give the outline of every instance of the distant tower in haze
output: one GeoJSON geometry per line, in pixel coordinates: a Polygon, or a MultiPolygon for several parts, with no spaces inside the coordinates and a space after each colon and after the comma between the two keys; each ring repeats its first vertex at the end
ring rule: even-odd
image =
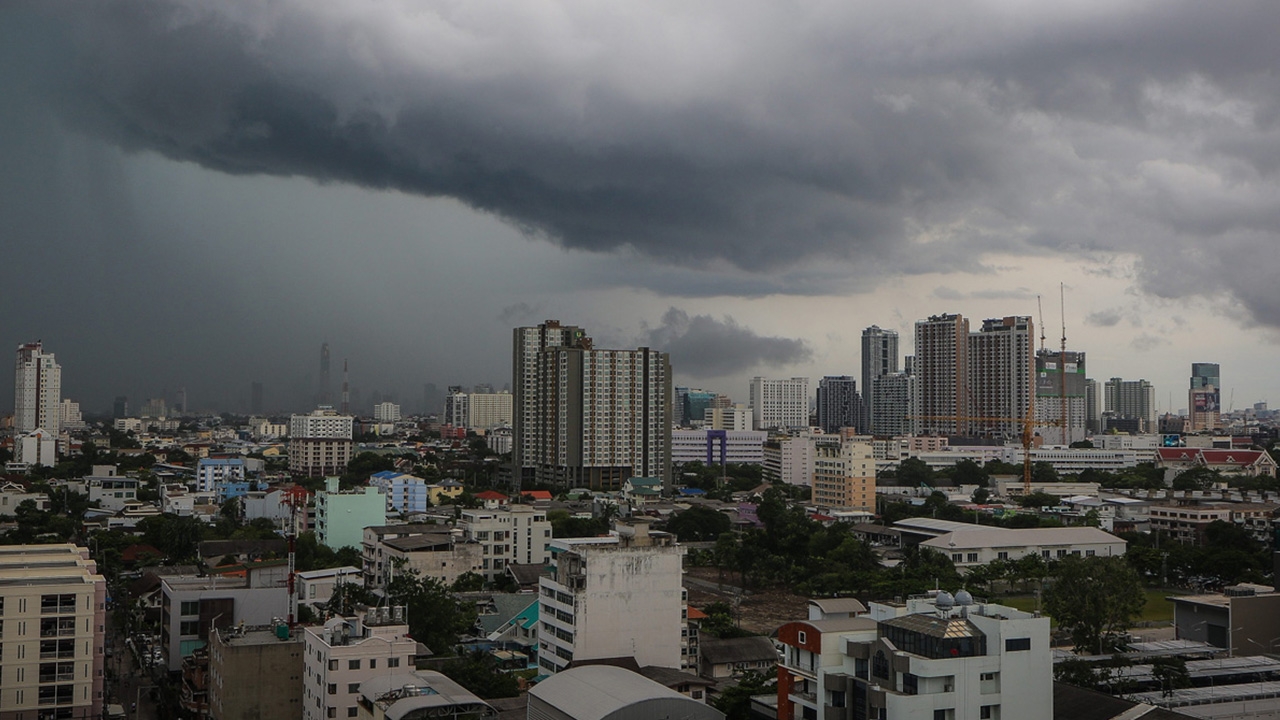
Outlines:
{"type": "Polygon", "coordinates": [[[128,416],[128,401],[127,396],[120,395],[122,396],[116,396],[113,403],[112,414],[113,419],[123,418],[128,416]]]}
{"type": "Polygon", "coordinates": [[[320,371],[319,390],[317,394],[317,404],[322,405],[332,405],[332,399],[330,389],[330,350],[327,341],[322,343],[320,361],[320,371]]]}
{"type": "Polygon", "coordinates": [[[254,415],[261,415],[263,412],[264,391],[262,382],[254,381],[251,385],[250,413],[254,415]]]}
{"type": "Polygon", "coordinates": [[[19,345],[16,359],[14,429],[20,433],[28,433],[42,428],[54,438],[60,433],[61,369],[52,353],[44,353],[40,341],[19,345]]]}
{"type": "Polygon", "coordinates": [[[341,411],[342,415],[349,415],[350,396],[348,370],[348,363],[344,358],[341,403],[341,411]]]}
{"type": "Polygon", "coordinates": [[[1209,431],[1219,428],[1220,423],[1220,365],[1216,363],[1193,363],[1192,368],[1188,401],[1191,428],[1192,432],[1209,431]]]}

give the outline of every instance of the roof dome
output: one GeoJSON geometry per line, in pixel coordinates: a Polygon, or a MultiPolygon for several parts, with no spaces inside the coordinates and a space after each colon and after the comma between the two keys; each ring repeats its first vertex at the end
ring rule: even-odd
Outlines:
{"type": "Polygon", "coordinates": [[[936,597],[935,605],[939,609],[949,609],[955,606],[955,598],[949,593],[945,591],[940,591],[936,597]]]}
{"type": "Polygon", "coordinates": [[[957,606],[965,606],[972,605],[974,601],[973,596],[966,590],[962,589],[954,595],[954,600],[957,606]]]}

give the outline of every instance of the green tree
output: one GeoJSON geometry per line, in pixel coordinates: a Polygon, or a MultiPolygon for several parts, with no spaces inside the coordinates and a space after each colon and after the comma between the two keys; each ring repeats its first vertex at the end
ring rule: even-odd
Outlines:
{"type": "Polygon", "coordinates": [[[722,533],[728,532],[731,528],[731,522],[726,514],[702,506],[694,506],[676,515],[668,521],[666,528],[668,532],[674,533],[681,542],[710,541],[716,540],[722,533]]]}
{"type": "Polygon", "coordinates": [[[501,670],[496,660],[490,653],[477,649],[443,665],[441,672],[483,700],[499,698],[516,697],[519,693],[519,685],[515,676],[501,670]]]}
{"type": "Polygon", "coordinates": [[[1057,496],[1041,491],[1037,491],[1020,497],[1019,504],[1023,507],[1049,507],[1057,505],[1059,500],[1057,496]]]}
{"type": "Polygon", "coordinates": [[[452,651],[458,640],[459,636],[469,631],[475,621],[476,615],[474,607],[463,605],[453,598],[447,587],[437,580],[421,576],[413,569],[400,569],[395,572],[394,577],[385,589],[390,605],[401,605],[406,607],[411,637],[425,645],[438,655],[444,655],[452,651]]]}
{"type": "Polygon", "coordinates": [[[359,453],[349,461],[346,471],[341,477],[341,481],[344,486],[363,484],[368,481],[369,476],[377,472],[395,470],[393,458],[368,451],[359,453]]]}
{"type": "Polygon", "coordinates": [[[989,472],[982,466],[970,459],[964,459],[955,464],[952,473],[952,478],[956,485],[975,485],[985,489],[989,482],[989,472]]]}
{"type": "Polygon", "coordinates": [[[1060,481],[1059,475],[1052,465],[1046,462],[1035,462],[1032,467],[1032,481],[1036,483],[1056,483],[1060,481]]]}
{"type": "Polygon", "coordinates": [[[137,526],[142,533],[144,542],[160,550],[175,564],[196,558],[199,542],[204,538],[204,525],[194,517],[164,514],[142,519],[137,526]]]}
{"type": "Polygon", "coordinates": [[[990,498],[990,491],[985,487],[980,487],[976,489],[971,497],[972,502],[976,504],[985,504],[990,498]]]}
{"type": "Polygon", "coordinates": [[[776,684],[776,676],[761,672],[747,672],[736,685],[727,688],[710,702],[714,707],[724,713],[727,720],[748,720],[751,716],[751,697],[755,695],[770,694],[776,684]]]}
{"type": "Polygon", "coordinates": [[[1162,694],[1166,696],[1171,696],[1175,690],[1191,687],[1193,682],[1186,666],[1186,659],[1179,657],[1159,657],[1152,660],[1152,677],[1160,683],[1162,694]]]}
{"type": "Polygon", "coordinates": [[[567,510],[550,510],[548,514],[548,519],[552,525],[553,537],[560,538],[593,537],[608,533],[610,527],[607,521],[602,518],[584,518],[571,515],[567,510]]]}
{"type": "Polygon", "coordinates": [[[897,469],[897,479],[899,485],[915,487],[926,485],[932,486],[934,482],[934,471],[922,460],[912,457],[902,461],[897,469]]]}
{"type": "Polygon", "coordinates": [[[477,573],[468,571],[459,576],[451,586],[451,592],[472,592],[481,590],[484,586],[484,577],[477,573]]]}
{"type": "Polygon", "coordinates": [[[1208,490],[1216,483],[1222,480],[1220,472],[1204,467],[1195,467],[1178,474],[1171,483],[1172,489],[1176,491],[1185,491],[1208,490]]]}
{"type": "Polygon", "coordinates": [[[1097,652],[1117,646],[1120,637],[1141,613],[1146,601],[1138,573],[1121,557],[1090,557],[1068,556],[1057,563],[1054,585],[1044,595],[1044,610],[1057,621],[1058,627],[1068,632],[1077,651],[1097,652]]]}

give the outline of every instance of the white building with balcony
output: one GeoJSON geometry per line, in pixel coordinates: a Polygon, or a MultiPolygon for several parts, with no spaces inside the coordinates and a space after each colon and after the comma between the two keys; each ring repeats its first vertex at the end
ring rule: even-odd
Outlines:
{"type": "Polygon", "coordinates": [[[368,717],[360,714],[361,684],[367,681],[413,670],[417,644],[408,634],[407,618],[403,607],[382,607],[370,609],[354,618],[335,617],[321,626],[305,627],[304,646],[303,720],[325,720],[329,718],[368,717]]]}

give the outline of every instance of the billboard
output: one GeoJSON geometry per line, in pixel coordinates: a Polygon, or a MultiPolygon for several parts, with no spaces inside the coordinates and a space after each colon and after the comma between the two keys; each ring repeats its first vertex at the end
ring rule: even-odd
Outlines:
{"type": "Polygon", "coordinates": [[[1192,406],[1195,413],[1214,413],[1219,411],[1220,392],[1216,389],[1192,390],[1192,406]]]}

